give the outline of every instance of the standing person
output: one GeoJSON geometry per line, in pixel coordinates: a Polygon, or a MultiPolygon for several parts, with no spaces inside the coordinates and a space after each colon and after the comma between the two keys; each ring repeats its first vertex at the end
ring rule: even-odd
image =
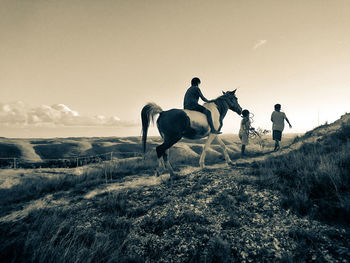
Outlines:
{"type": "Polygon", "coordinates": [[[249,110],[246,109],[242,111],[242,118],[240,126],[239,135],[239,137],[242,143],[241,150],[241,155],[244,156],[245,154],[245,149],[249,142],[249,134],[250,130],[254,130],[255,129],[251,127],[251,122],[249,118],[249,114],[250,114],[249,110]]]}
{"type": "Polygon", "coordinates": [[[281,105],[279,104],[274,105],[274,107],[275,110],[272,112],[271,119],[272,123],[273,123],[272,127],[273,133],[273,140],[275,140],[275,146],[274,151],[276,151],[280,149],[279,141],[281,141],[282,136],[282,132],[284,129],[284,120],[286,120],[289,125],[290,128],[292,128],[292,126],[289,121],[284,112],[281,112],[281,105]]]}
{"type": "Polygon", "coordinates": [[[211,112],[203,106],[199,104],[198,103],[200,97],[204,102],[210,102],[203,95],[199,87],[199,86],[201,82],[199,78],[196,77],[191,80],[191,86],[187,91],[184,97],[184,109],[198,111],[205,114],[212,133],[217,134],[221,134],[221,132],[216,130],[213,125],[212,116],[211,117],[211,112]]]}

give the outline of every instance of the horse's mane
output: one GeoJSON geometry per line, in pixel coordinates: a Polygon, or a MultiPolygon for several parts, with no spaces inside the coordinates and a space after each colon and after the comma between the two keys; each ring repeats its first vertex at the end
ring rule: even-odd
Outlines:
{"type": "Polygon", "coordinates": [[[223,112],[226,112],[229,107],[228,105],[228,101],[231,99],[226,95],[228,94],[224,94],[218,97],[214,100],[213,101],[217,106],[218,110],[220,113],[221,116],[223,112]]]}

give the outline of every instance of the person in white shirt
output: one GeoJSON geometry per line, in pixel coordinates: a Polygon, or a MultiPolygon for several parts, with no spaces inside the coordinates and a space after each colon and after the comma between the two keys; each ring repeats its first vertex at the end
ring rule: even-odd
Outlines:
{"type": "Polygon", "coordinates": [[[286,120],[289,125],[290,128],[292,128],[292,126],[289,121],[284,112],[281,112],[281,106],[280,104],[276,104],[274,107],[275,110],[273,112],[271,116],[271,120],[273,124],[272,126],[273,134],[273,140],[275,140],[275,146],[274,151],[276,151],[280,149],[280,147],[279,143],[281,140],[282,136],[282,132],[284,129],[284,120],[286,120]]]}
{"type": "Polygon", "coordinates": [[[242,118],[240,126],[239,135],[239,137],[242,143],[241,150],[241,155],[244,156],[245,154],[245,149],[249,142],[249,133],[252,129],[253,130],[255,129],[251,127],[251,122],[249,117],[250,111],[246,109],[242,111],[242,118]]]}

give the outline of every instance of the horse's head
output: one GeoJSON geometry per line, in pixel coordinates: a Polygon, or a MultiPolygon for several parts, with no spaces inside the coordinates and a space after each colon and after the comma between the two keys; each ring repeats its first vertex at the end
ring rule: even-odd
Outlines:
{"type": "Polygon", "coordinates": [[[229,109],[235,112],[240,115],[241,115],[242,109],[238,102],[238,100],[235,94],[235,93],[237,89],[233,90],[235,91],[230,91],[224,92],[223,90],[223,97],[225,97],[225,100],[228,104],[229,109]]]}

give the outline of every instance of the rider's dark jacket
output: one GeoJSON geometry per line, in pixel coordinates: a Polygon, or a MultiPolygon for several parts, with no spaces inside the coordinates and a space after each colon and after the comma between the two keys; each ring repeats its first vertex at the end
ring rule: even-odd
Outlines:
{"type": "Polygon", "coordinates": [[[208,102],[208,101],[203,95],[201,91],[198,86],[191,86],[187,91],[185,94],[184,101],[184,109],[191,109],[197,106],[198,105],[199,98],[201,98],[204,102],[208,102]]]}

